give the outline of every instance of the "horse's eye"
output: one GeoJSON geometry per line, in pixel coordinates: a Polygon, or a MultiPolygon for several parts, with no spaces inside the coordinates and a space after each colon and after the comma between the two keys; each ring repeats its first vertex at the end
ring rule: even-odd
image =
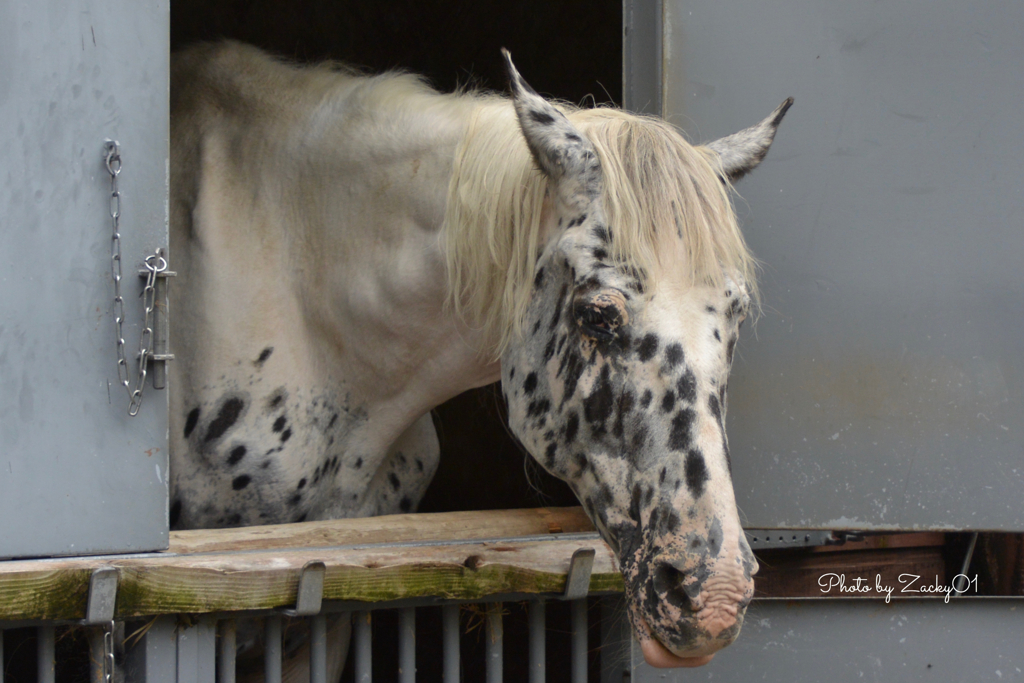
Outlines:
{"type": "Polygon", "coordinates": [[[574,307],[574,315],[577,323],[583,333],[599,341],[607,341],[616,338],[616,329],[626,323],[626,317],[621,296],[610,295],[605,292],[577,301],[574,307]]]}

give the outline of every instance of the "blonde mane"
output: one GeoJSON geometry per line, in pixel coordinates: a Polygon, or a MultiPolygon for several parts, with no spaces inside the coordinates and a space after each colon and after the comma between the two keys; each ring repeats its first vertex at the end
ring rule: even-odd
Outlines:
{"type": "MultiPolygon", "coordinates": [[[[613,235],[611,256],[627,268],[635,268],[647,285],[673,270],[684,270],[690,283],[722,283],[726,273],[741,278],[756,302],[756,261],[742,237],[730,199],[732,188],[718,172],[718,156],[709,150],[689,144],[675,128],[661,120],[607,108],[584,110],[561,106],[574,125],[591,140],[601,160],[604,180],[604,210],[613,235]]],[[[529,153],[509,99],[493,96],[465,95],[479,99],[455,156],[442,236],[449,278],[451,307],[470,324],[483,330],[498,357],[522,328],[539,250],[540,215],[547,183],[529,153]]]]}

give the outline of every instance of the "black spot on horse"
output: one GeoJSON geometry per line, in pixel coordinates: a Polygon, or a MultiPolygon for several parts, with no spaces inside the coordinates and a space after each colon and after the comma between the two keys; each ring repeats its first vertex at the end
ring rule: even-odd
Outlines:
{"type": "Polygon", "coordinates": [[[180,499],[173,501],[169,511],[169,523],[171,528],[174,528],[180,519],[182,508],[182,503],[180,499]]]}
{"type": "Polygon", "coordinates": [[[692,449],[687,452],[684,464],[685,480],[688,490],[695,499],[700,497],[704,491],[706,483],[710,477],[703,455],[697,449],[692,449]]]}
{"type": "Polygon", "coordinates": [[[715,394],[710,394],[708,401],[709,409],[720,425],[723,419],[722,418],[719,400],[715,394]]]}
{"type": "Polygon", "coordinates": [[[596,248],[592,251],[594,258],[598,260],[602,260],[606,259],[608,255],[606,250],[602,248],[596,248]]]}
{"type": "Polygon", "coordinates": [[[339,415],[336,411],[332,416],[327,426],[327,430],[333,427],[337,421],[339,415]]]}
{"type": "Polygon", "coordinates": [[[580,136],[570,131],[565,134],[566,141],[574,142],[582,142],[580,136]]]}
{"type": "Polygon", "coordinates": [[[531,110],[529,113],[530,118],[535,122],[541,125],[550,125],[555,122],[555,118],[546,112],[535,110],[531,110]]]}
{"type": "Polygon", "coordinates": [[[718,341],[719,341],[720,343],[721,339],[720,333],[718,329],[715,329],[713,333],[714,338],[718,341]]]}
{"type": "Polygon", "coordinates": [[[653,394],[651,390],[647,388],[641,396],[640,405],[642,409],[647,409],[650,405],[653,399],[653,394]]]}
{"type": "Polygon", "coordinates": [[[200,408],[196,407],[188,413],[184,429],[184,438],[188,438],[190,436],[197,424],[200,416],[200,408]]]}
{"type": "Polygon", "coordinates": [[[514,379],[516,370],[514,366],[513,365],[510,369],[509,376],[510,379],[514,379]]]}
{"type": "Polygon", "coordinates": [[[578,452],[573,455],[573,460],[576,465],[579,469],[579,475],[581,475],[587,470],[590,464],[589,460],[584,452],[578,452]]]}
{"type": "Polygon", "coordinates": [[[638,359],[642,362],[647,362],[654,356],[657,351],[659,343],[658,335],[652,333],[647,333],[641,340],[637,348],[638,359]]]}
{"type": "Polygon", "coordinates": [[[300,515],[294,520],[295,523],[299,523],[305,521],[309,513],[305,512],[300,515]]]}
{"type": "Polygon", "coordinates": [[[572,228],[583,224],[587,218],[587,214],[582,214],[569,221],[567,228],[572,228]]]}
{"type": "Polygon", "coordinates": [[[552,336],[549,340],[546,346],[544,351],[543,358],[545,362],[549,361],[554,355],[556,342],[556,337],[552,336]]]}
{"type": "Polygon", "coordinates": [[[306,485],[307,484],[307,480],[304,476],[298,483],[296,489],[299,490],[303,489],[306,485]]]}
{"type": "Polygon", "coordinates": [[[626,390],[620,396],[618,402],[618,409],[615,423],[613,426],[613,435],[617,438],[622,438],[625,431],[625,424],[627,418],[634,408],[635,400],[634,394],[630,391],[626,390]]]}
{"type": "Polygon", "coordinates": [[[233,426],[242,412],[245,406],[244,402],[239,398],[233,397],[226,400],[221,406],[216,418],[208,426],[206,434],[204,438],[204,442],[208,443],[219,438],[233,426]]]}
{"type": "Polygon", "coordinates": [[[716,313],[717,309],[712,305],[709,304],[705,307],[707,312],[712,313],[716,313]]]}
{"type": "Polygon", "coordinates": [[[290,497],[288,501],[288,505],[293,507],[297,505],[301,502],[302,498],[302,493],[296,493],[290,497]]]}
{"type": "Polygon", "coordinates": [[[286,427],[287,421],[285,416],[279,416],[275,421],[272,426],[272,431],[275,433],[279,433],[286,427]]]}
{"type": "Polygon", "coordinates": [[[412,500],[407,496],[403,496],[399,503],[399,507],[401,511],[407,513],[411,511],[413,506],[412,500]]]}
{"type": "Polygon", "coordinates": [[[528,417],[537,417],[547,413],[550,409],[550,402],[546,399],[534,400],[528,405],[527,412],[528,417]]]}
{"type": "Polygon", "coordinates": [[[390,483],[393,490],[397,492],[401,488],[401,483],[399,477],[393,472],[389,474],[388,479],[390,483]]]}
{"type": "Polygon", "coordinates": [[[545,464],[549,467],[553,466],[555,461],[555,455],[557,451],[557,444],[553,442],[547,445],[545,452],[545,464]]]}
{"type": "Polygon", "coordinates": [[[669,505],[662,506],[662,512],[661,517],[663,525],[666,531],[671,534],[676,534],[681,527],[682,523],[681,517],[677,511],[669,505]]]}
{"type": "Polygon", "coordinates": [[[284,431],[281,435],[280,440],[283,443],[288,441],[292,435],[292,430],[289,428],[284,431]]]}
{"type": "Polygon", "coordinates": [[[608,242],[610,241],[608,232],[604,226],[599,225],[592,228],[592,234],[598,239],[603,242],[608,242]]]}
{"type": "Polygon", "coordinates": [[[666,479],[667,473],[667,468],[663,467],[660,472],[659,477],[659,485],[663,485],[666,479]]]}
{"type": "Polygon", "coordinates": [[[274,350],[273,347],[265,347],[261,352],[256,360],[254,361],[254,365],[259,368],[268,360],[274,350]]]}
{"type": "Polygon", "coordinates": [[[668,444],[671,449],[681,451],[688,449],[691,443],[691,438],[690,434],[692,425],[697,414],[690,408],[684,408],[675,415],[672,420],[668,444]]]}
{"type": "Polygon", "coordinates": [[[730,364],[733,359],[734,351],[737,340],[737,337],[733,336],[729,341],[727,345],[727,360],[730,364]]]}
{"type": "Polygon", "coordinates": [[[275,410],[287,399],[287,392],[283,387],[279,387],[270,397],[267,402],[267,406],[269,410],[275,410]]]}
{"type": "Polygon", "coordinates": [[[578,414],[574,411],[569,413],[566,421],[565,436],[565,443],[570,444],[573,442],[577,434],[579,425],[579,419],[578,414]]]}
{"type": "Polygon", "coordinates": [[[240,445],[234,448],[230,453],[227,461],[228,465],[233,466],[242,460],[246,454],[247,450],[246,446],[240,445]]]}
{"type": "Polygon", "coordinates": [[[243,489],[247,487],[251,481],[251,476],[247,475],[241,475],[234,478],[232,482],[232,488],[237,491],[243,489]]]}
{"type": "Polygon", "coordinates": [[[671,368],[675,367],[683,361],[684,355],[683,350],[681,345],[677,343],[673,343],[666,347],[665,352],[665,358],[667,365],[671,368]]]}
{"type": "Polygon", "coordinates": [[[542,320],[539,317],[535,322],[531,330],[531,336],[535,336],[538,332],[540,328],[542,320]]]}
{"type": "Polygon", "coordinates": [[[691,370],[687,369],[686,371],[679,379],[676,386],[678,394],[680,400],[692,402],[696,400],[696,378],[691,370]]]}
{"type": "Polygon", "coordinates": [[[418,472],[423,472],[424,470],[424,466],[423,461],[419,458],[415,458],[415,462],[417,469],[418,472]]]}
{"type": "Polygon", "coordinates": [[[360,469],[363,465],[363,461],[362,457],[358,457],[355,462],[354,464],[354,468],[356,469],[360,469]]]}
{"type": "Polygon", "coordinates": [[[535,275],[534,282],[534,287],[539,288],[543,284],[544,278],[544,268],[542,267],[537,270],[535,275]]]}
{"type": "Polygon", "coordinates": [[[524,392],[528,395],[532,394],[536,388],[537,382],[537,376],[535,372],[530,372],[524,382],[523,387],[524,392]]]}
{"type": "Polygon", "coordinates": [[[585,368],[585,363],[576,350],[567,350],[563,363],[565,367],[564,380],[564,392],[562,401],[562,405],[574,395],[580,378],[585,368]]]}
{"type": "Polygon", "coordinates": [[[675,406],[676,400],[675,392],[668,390],[662,399],[661,410],[666,413],[672,412],[675,406]]]}
{"type": "Polygon", "coordinates": [[[611,414],[613,407],[613,391],[610,379],[609,365],[604,365],[591,394],[584,399],[584,417],[595,429],[600,429],[611,414]]]}

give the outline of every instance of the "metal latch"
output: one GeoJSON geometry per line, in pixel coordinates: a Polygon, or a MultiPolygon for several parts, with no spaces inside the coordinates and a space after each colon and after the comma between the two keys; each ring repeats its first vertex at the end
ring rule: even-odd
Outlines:
{"type": "MultiPolygon", "coordinates": [[[[153,324],[153,348],[147,359],[152,360],[153,388],[159,390],[166,388],[166,362],[176,359],[174,354],[168,352],[169,327],[167,278],[176,277],[176,271],[163,270],[156,273],[155,290],[155,306],[153,324]]],[[[138,274],[145,279],[149,274],[149,270],[141,269],[138,274]]]]}

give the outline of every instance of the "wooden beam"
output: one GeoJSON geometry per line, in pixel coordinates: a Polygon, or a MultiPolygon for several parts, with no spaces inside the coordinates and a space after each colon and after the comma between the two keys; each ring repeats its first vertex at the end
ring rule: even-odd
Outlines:
{"type": "Polygon", "coordinates": [[[230,529],[171,531],[169,552],[182,553],[215,552],[268,548],[300,548],[414,541],[469,540],[520,537],[556,533],[593,532],[595,527],[580,507],[389,515],[378,517],[310,522],[230,529]]]}
{"type": "Polygon", "coordinates": [[[473,600],[500,593],[562,593],[572,552],[584,547],[597,550],[590,588],[592,592],[623,590],[615,556],[596,534],[581,537],[550,533],[548,538],[497,541],[445,542],[433,538],[471,534],[494,538],[513,528],[546,533],[555,528],[577,531],[584,525],[573,509],[560,511],[521,511],[483,514],[487,520],[473,524],[460,514],[397,516],[400,523],[390,528],[387,518],[349,520],[282,527],[262,536],[257,529],[181,533],[173,546],[178,552],[156,553],[143,556],[12,561],[0,563],[0,620],[69,620],[83,618],[90,572],[97,567],[116,567],[120,573],[116,615],[118,619],[170,613],[198,613],[269,609],[294,605],[301,568],[312,560],[326,563],[324,599],[372,602],[422,597],[437,597],[473,600]],[[390,537],[390,544],[368,547],[344,541],[363,540],[390,537]],[[299,547],[316,541],[336,544],[323,547],[299,547]]]}

